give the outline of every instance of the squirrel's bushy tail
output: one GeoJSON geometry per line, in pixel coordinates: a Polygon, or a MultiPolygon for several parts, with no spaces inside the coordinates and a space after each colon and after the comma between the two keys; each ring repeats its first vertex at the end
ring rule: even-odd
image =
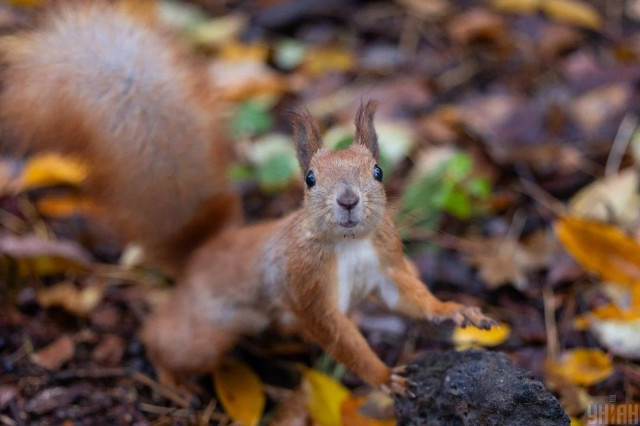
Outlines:
{"type": "Polygon", "coordinates": [[[29,150],[54,150],[75,155],[87,163],[91,173],[86,185],[87,193],[102,205],[119,233],[131,240],[140,241],[156,263],[176,269],[199,243],[238,218],[238,198],[225,179],[226,155],[220,118],[222,108],[208,88],[204,74],[195,71],[162,33],[137,19],[103,2],[73,2],[50,12],[36,30],[14,37],[2,46],[3,71],[0,110],[3,143],[16,145],[29,150]]]}

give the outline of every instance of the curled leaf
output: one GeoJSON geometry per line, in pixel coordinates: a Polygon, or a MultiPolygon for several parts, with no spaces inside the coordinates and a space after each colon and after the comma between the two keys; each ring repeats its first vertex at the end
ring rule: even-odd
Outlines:
{"type": "Polygon", "coordinates": [[[342,404],[348,398],[350,394],[347,388],[329,376],[317,370],[309,369],[304,372],[304,379],[303,386],[308,397],[308,408],[312,418],[317,425],[324,426],[337,426],[342,425],[340,412],[342,404]]]}
{"type": "Polygon", "coordinates": [[[480,346],[487,347],[496,346],[507,340],[510,335],[511,329],[509,325],[505,323],[501,323],[497,326],[493,326],[490,330],[485,330],[474,327],[457,327],[454,329],[452,339],[457,349],[463,349],[475,346],[480,346]]]}
{"type": "Polygon", "coordinates": [[[257,425],[262,415],[266,399],[264,393],[263,384],[259,377],[247,366],[243,363],[236,360],[226,359],[220,363],[214,372],[213,377],[216,391],[226,412],[234,421],[246,426],[250,426],[257,425]]]}
{"type": "Polygon", "coordinates": [[[590,386],[606,378],[612,374],[613,370],[613,366],[611,360],[602,350],[598,349],[580,348],[564,352],[558,360],[546,360],[545,367],[550,374],[559,377],[577,385],[590,386]]]}
{"type": "Polygon", "coordinates": [[[57,154],[50,153],[32,157],[26,165],[22,173],[21,182],[21,186],[23,190],[31,189],[36,187],[60,185],[78,185],[84,180],[87,175],[87,169],[85,165],[77,160],[68,157],[64,157],[57,154]]]}
{"type": "Polygon", "coordinates": [[[599,275],[604,280],[629,285],[635,285],[640,279],[640,244],[626,235],[617,227],[589,220],[578,219],[571,217],[564,217],[557,221],[553,228],[558,238],[567,250],[582,267],[599,275]]]}

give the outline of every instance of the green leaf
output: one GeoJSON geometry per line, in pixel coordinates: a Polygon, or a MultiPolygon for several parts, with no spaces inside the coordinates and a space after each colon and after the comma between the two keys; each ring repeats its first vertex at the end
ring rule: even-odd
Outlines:
{"type": "Polygon", "coordinates": [[[472,214],[472,207],[471,200],[468,194],[459,189],[454,189],[448,193],[445,202],[444,210],[449,213],[461,220],[465,220],[470,218],[472,214]]]}
{"type": "Polygon", "coordinates": [[[456,153],[447,163],[447,174],[450,178],[456,182],[459,182],[470,174],[472,170],[473,166],[472,159],[468,154],[464,153],[456,153]]]}
{"type": "Polygon", "coordinates": [[[229,166],[226,173],[227,177],[232,180],[242,182],[251,180],[255,178],[255,174],[253,169],[248,165],[236,163],[229,166]]]}
{"type": "Polygon", "coordinates": [[[354,139],[353,136],[347,136],[342,138],[334,145],[332,149],[336,151],[349,148],[353,142],[354,139]]]}
{"type": "Polygon", "coordinates": [[[488,179],[484,178],[476,178],[471,180],[466,184],[466,188],[469,193],[470,194],[480,199],[486,199],[490,197],[492,189],[491,184],[488,179]]]}
{"type": "Polygon", "coordinates": [[[237,139],[256,136],[267,132],[273,126],[274,120],[268,109],[254,102],[248,102],[237,107],[233,115],[230,125],[230,132],[232,137],[237,139]]]}
{"type": "Polygon", "coordinates": [[[257,175],[258,182],[262,188],[268,191],[274,191],[283,188],[290,182],[291,178],[297,171],[294,162],[293,165],[290,158],[284,155],[274,155],[269,158],[258,166],[257,175]]]}

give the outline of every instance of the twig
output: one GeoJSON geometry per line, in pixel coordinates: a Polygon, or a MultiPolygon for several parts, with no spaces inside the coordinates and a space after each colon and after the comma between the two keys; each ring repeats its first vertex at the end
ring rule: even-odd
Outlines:
{"type": "Polygon", "coordinates": [[[547,338],[547,354],[549,359],[556,359],[558,354],[559,345],[557,325],[555,318],[555,303],[552,285],[545,284],[543,287],[543,300],[544,310],[545,326],[547,338]]]}
{"type": "Polygon", "coordinates": [[[631,140],[632,135],[637,127],[638,121],[637,116],[627,114],[624,117],[618,129],[607,160],[605,168],[605,177],[611,177],[617,175],[622,160],[631,140]]]}
{"type": "Polygon", "coordinates": [[[165,397],[181,407],[188,408],[189,406],[189,402],[175,391],[161,384],[147,376],[139,372],[135,372],[131,377],[136,381],[147,386],[161,394],[165,397]]]}

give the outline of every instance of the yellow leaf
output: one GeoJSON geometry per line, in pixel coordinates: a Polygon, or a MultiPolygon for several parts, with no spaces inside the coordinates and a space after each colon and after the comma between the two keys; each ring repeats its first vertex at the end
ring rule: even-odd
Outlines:
{"type": "Polygon", "coordinates": [[[36,299],[39,305],[44,308],[55,307],[60,307],[78,316],[85,317],[99,304],[103,297],[104,293],[104,287],[96,285],[90,286],[80,289],[70,282],[65,282],[49,287],[40,288],[36,294],[36,299]]]}
{"type": "Polygon", "coordinates": [[[579,329],[586,330],[590,330],[600,344],[607,348],[613,353],[619,356],[629,359],[640,359],[640,341],[636,338],[640,332],[640,307],[634,307],[627,309],[622,309],[614,304],[610,304],[594,309],[593,311],[579,317],[574,320],[574,326],[579,329]]]}
{"type": "Polygon", "coordinates": [[[64,184],[69,185],[78,185],[84,180],[87,174],[87,169],[85,165],[77,160],[68,157],[64,157],[57,154],[50,153],[32,157],[24,167],[21,178],[21,186],[23,190],[45,186],[51,186],[64,184]]]}
{"type": "Polygon", "coordinates": [[[481,346],[485,347],[496,346],[504,342],[509,337],[511,329],[509,325],[505,323],[500,323],[499,326],[493,326],[490,330],[485,330],[470,326],[465,328],[457,327],[454,330],[452,338],[453,342],[458,349],[464,349],[473,346],[481,346]]]}
{"type": "Polygon", "coordinates": [[[303,63],[303,68],[306,73],[312,76],[316,76],[322,74],[330,72],[344,72],[353,69],[355,62],[352,53],[341,47],[320,47],[309,50],[303,63]]]}
{"type": "Polygon", "coordinates": [[[71,196],[67,197],[55,197],[43,198],[35,202],[38,212],[44,216],[55,218],[65,218],[77,214],[90,213],[96,210],[95,204],[90,200],[78,197],[71,196]]]}
{"type": "Polygon", "coordinates": [[[235,41],[224,44],[220,49],[218,56],[219,60],[232,61],[251,61],[266,62],[269,54],[269,47],[263,43],[255,43],[247,44],[235,41]]]}
{"type": "Polygon", "coordinates": [[[590,386],[606,378],[612,374],[613,370],[613,366],[611,360],[602,350],[598,349],[580,348],[564,352],[557,361],[551,360],[545,361],[545,367],[551,374],[564,379],[576,385],[590,386]]]}
{"type": "Polygon", "coordinates": [[[583,268],[598,274],[603,280],[628,285],[636,285],[640,279],[640,244],[626,235],[616,227],[589,220],[585,220],[569,217],[564,217],[557,221],[554,226],[555,233],[566,249],[583,268]]]}
{"type": "Polygon", "coordinates": [[[497,10],[502,12],[506,12],[526,14],[533,14],[538,10],[539,6],[539,0],[492,0],[490,3],[491,7],[497,10]]]}
{"type": "Polygon", "coordinates": [[[574,25],[594,30],[599,30],[602,26],[602,21],[600,16],[596,10],[590,5],[576,0],[541,0],[540,8],[553,19],[574,25]]]}
{"type": "MultiPolygon", "coordinates": [[[[394,426],[396,423],[395,419],[376,419],[366,416],[362,413],[362,409],[367,403],[369,399],[368,396],[361,396],[357,397],[352,395],[347,397],[341,406],[341,424],[348,426],[394,426]]],[[[393,407],[393,399],[389,402],[393,407]]]]}
{"type": "Polygon", "coordinates": [[[308,407],[310,414],[314,421],[320,426],[342,426],[340,410],[343,403],[350,394],[349,390],[337,381],[321,372],[313,369],[307,369],[304,374],[304,380],[303,385],[308,397],[308,407]]]}
{"type": "Polygon", "coordinates": [[[257,425],[262,415],[265,403],[265,397],[262,380],[247,366],[243,363],[237,360],[225,359],[218,366],[214,372],[213,376],[216,392],[225,411],[234,421],[246,426],[250,426],[257,425]]]}

